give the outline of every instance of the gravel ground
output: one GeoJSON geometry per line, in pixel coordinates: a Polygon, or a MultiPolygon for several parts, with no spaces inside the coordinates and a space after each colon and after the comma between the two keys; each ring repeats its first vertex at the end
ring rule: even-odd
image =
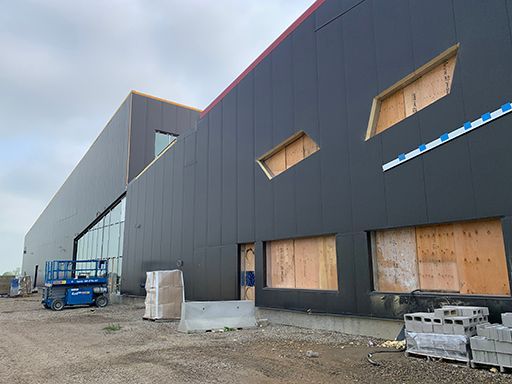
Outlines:
{"type": "MultiPolygon", "coordinates": [[[[367,363],[366,354],[381,348],[367,346],[370,339],[337,333],[316,331],[284,326],[270,326],[252,330],[195,334],[189,335],[177,333],[177,322],[151,322],[141,320],[143,310],[140,305],[111,305],[103,309],[77,308],[55,312],[43,309],[37,297],[14,299],[0,298],[0,383],[124,383],[295,383],[479,383],[512,383],[512,375],[496,373],[485,370],[470,369],[462,365],[405,357],[402,352],[376,355],[383,365],[378,367],[367,363]],[[120,325],[120,330],[108,332],[105,328],[112,324],[120,325]],[[320,357],[310,358],[305,355],[308,350],[318,352],[320,357]]],[[[373,339],[376,344],[382,341],[373,339]]]]}

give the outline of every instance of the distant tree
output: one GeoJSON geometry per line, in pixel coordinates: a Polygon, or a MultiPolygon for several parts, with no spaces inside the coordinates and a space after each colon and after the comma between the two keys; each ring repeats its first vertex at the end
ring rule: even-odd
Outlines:
{"type": "Polygon", "coordinates": [[[3,276],[15,275],[16,276],[20,274],[21,270],[20,266],[19,268],[18,266],[15,270],[11,271],[4,272],[2,275],[3,276]]]}

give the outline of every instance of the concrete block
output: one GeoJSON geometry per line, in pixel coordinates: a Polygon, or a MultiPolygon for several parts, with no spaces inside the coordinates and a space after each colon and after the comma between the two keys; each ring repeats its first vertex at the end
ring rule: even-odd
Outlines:
{"type": "Polygon", "coordinates": [[[483,324],[478,324],[476,328],[477,328],[477,334],[478,336],[482,336],[488,338],[489,338],[489,332],[487,327],[490,326],[490,323],[481,323],[483,324]]]}
{"type": "Polygon", "coordinates": [[[178,327],[178,331],[187,333],[221,329],[226,327],[233,328],[251,328],[257,326],[255,315],[255,309],[254,302],[249,300],[243,300],[239,301],[218,301],[196,302],[186,302],[182,304],[181,320],[178,327]]]}
{"type": "Polygon", "coordinates": [[[433,320],[433,332],[437,334],[443,334],[444,332],[443,320],[442,318],[434,317],[433,320]]]}
{"type": "Polygon", "coordinates": [[[482,351],[495,352],[495,341],[486,338],[481,336],[474,336],[470,338],[470,341],[471,349],[474,350],[482,351]]]}
{"type": "Polygon", "coordinates": [[[507,327],[508,327],[512,328],[512,313],[502,313],[501,316],[503,325],[507,327]]]}
{"type": "Polygon", "coordinates": [[[473,350],[472,353],[473,360],[477,361],[478,362],[486,363],[486,355],[485,351],[473,350]]]}
{"type": "Polygon", "coordinates": [[[510,354],[497,353],[497,357],[498,363],[500,366],[507,367],[512,367],[512,355],[510,354]]]}
{"type": "Polygon", "coordinates": [[[406,328],[407,331],[412,332],[418,333],[423,332],[422,319],[421,313],[411,313],[409,314],[405,314],[404,316],[404,320],[406,328]]]}
{"type": "Polygon", "coordinates": [[[485,354],[485,361],[490,364],[498,365],[498,361],[497,354],[496,352],[490,352],[486,351],[485,354]]]}
{"type": "Polygon", "coordinates": [[[445,318],[444,320],[443,327],[443,333],[446,334],[453,334],[454,330],[453,326],[454,322],[453,319],[449,318],[445,318]]]}
{"type": "Polygon", "coordinates": [[[512,343],[500,341],[495,341],[495,346],[496,352],[508,354],[512,354],[512,343]]]}
{"type": "Polygon", "coordinates": [[[466,306],[460,306],[446,305],[441,307],[443,308],[441,309],[449,309],[454,310],[456,311],[458,316],[466,316],[489,315],[489,312],[488,307],[466,306]]]}
{"type": "Polygon", "coordinates": [[[498,336],[498,340],[504,342],[512,342],[512,329],[504,326],[498,326],[497,328],[498,336]]]}
{"type": "Polygon", "coordinates": [[[491,324],[491,325],[487,327],[487,328],[489,335],[488,337],[493,340],[499,341],[497,328],[500,325],[498,324],[491,324]]]}
{"type": "Polygon", "coordinates": [[[424,333],[433,333],[433,324],[434,314],[432,313],[427,313],[422,315],[422,328],[424,333]]]}
{"type": "Polygon", "coordinates": [[[434,314],[436,318],[443,319],[446,317],[457,316],[458,312],[454,309],[446,308],[437,308],[435,309],[434,310],[434,314]]]}

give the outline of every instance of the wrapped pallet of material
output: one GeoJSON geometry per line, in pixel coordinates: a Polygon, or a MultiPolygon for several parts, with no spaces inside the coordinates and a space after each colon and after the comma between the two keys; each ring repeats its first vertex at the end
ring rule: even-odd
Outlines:
{"type": "Polygon", "coordinates": [[[146,288],[145,310],[144,319],[153,320],[157,320],[180,319],[181,311],[181,306],[184,301],[184,292],[183,275],[181,270],[169,270],[165,271],[155,271],[147,272],[145,289],[146,288]]]}

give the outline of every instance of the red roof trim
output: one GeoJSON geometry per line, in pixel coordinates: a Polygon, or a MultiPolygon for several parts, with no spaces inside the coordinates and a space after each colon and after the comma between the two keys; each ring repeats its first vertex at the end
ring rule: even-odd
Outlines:
{"type": "Polygon", "coordinates": [[[317,0],[294,22],[262,53],[250,64],[248,68],[244,71],[217,97],[200,113],[200,118],[204,117],[213,107],[217,104],[250,72],[267,56],[286,38],[306,19],[318,8],[326,1],[324,0],[317,0]]]}

